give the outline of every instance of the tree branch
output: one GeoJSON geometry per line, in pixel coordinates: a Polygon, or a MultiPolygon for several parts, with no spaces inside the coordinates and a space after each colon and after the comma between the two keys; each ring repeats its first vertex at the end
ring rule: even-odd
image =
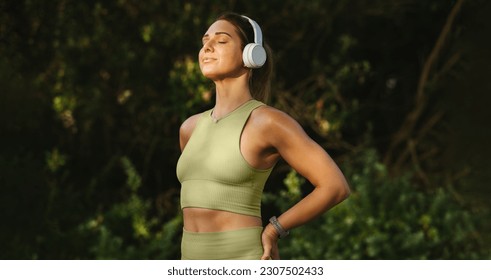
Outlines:
{"type": "Polygon", "coordinates": [[[409,112],[401,127],[393,136],[384,160],[384,163],[389,166],[391,165],[394,151],[401,145],[401,143],[407,140],[413,132],[414,128],[427,104],[427,96],[425,93],[425,89],[431,73],[431,71],[438,58],[446,40],[450,32],[455,19],[463,4],[464,0],[458,0],[449,14],[441,32],[430,54],[423,67],[419,80],[415,97],[414,106],[413,110],[409,112]]]}

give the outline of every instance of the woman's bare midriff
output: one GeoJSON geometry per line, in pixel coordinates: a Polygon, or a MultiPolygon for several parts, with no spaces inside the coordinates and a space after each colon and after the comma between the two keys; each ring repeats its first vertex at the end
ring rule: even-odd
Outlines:
{"type": "Polygon", "coordinates": [[[249,227],[262,226],[262,222],[260,218],[256,217],[224,211],[199,208],[184,208],[183,210],[184,230],[191,232],[215,232],[232,230],[249,227]]]}

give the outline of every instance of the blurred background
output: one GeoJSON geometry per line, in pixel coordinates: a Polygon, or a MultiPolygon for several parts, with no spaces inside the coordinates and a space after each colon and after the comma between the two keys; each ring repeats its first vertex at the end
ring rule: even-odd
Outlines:
{"type": "MultiPolygon", "coordinates": [[[[249,15],[261,25],[265,39],[273,48],[276,72],[270,105],[285,111],[297,120],[311,136],[329,152],[347,177],[353,192],[349,199],[314,221],[293,231],[289,238],[280,242],[281,256],[288,259],[491,259],[490,170],[489,128],[491,97],[491,2],[483,0],[385,0],[363,1],[318,0],[304,1],[283,0],[259,1],[96,0],[86,1],[48,0],[2,0],[0,6],[0,259],[180,259],[181,214],[179,208],[179,183],[174,172],[179,154],[178,127],[187,117],[213,106],[212,85],[201,76],[197,62],[202,36],[214,19],[225,10],[249,15]]],[[[283,162],[279,162],[266,186],[262,209],[264,221],[283,212],[313,188],[283,162]]]]}

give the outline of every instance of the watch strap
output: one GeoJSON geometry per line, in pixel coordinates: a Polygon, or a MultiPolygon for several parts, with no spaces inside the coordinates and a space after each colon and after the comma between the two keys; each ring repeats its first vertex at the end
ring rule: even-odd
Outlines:
{"type": "Polygon", "coordinates": [[[277,219],[277,218],[278,217],[274,216],[270,218],[269,221],[275,229],[276,230],[278,234],[280,239],[285,237],[288,236],[289,232],[284,229],[277,219]]]}

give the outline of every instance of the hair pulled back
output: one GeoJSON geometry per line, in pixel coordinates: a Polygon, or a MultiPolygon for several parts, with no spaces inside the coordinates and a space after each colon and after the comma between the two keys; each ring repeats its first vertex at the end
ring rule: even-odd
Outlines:
{"type": "MultiPolygon", "coordinates": [[[[271,83],[273,72],[273,60],[271,48],[268,46],[263,37],[263,46],[266,52],[267,58],[265,63],[261,68],[251,69],[252,73],[249,82],[250,91],[253,98],[266,103],[268,101],[271,90],[271,83]]],[[[219,16],[216,20],[225,20],[233,25],[238,33],[242,43],[241,47],[242,51],[246,45],[254,42],[254,32],[253,28],[247,19],[246,19],[239,14],[231,12],[226,12],[219,16]]]]}

